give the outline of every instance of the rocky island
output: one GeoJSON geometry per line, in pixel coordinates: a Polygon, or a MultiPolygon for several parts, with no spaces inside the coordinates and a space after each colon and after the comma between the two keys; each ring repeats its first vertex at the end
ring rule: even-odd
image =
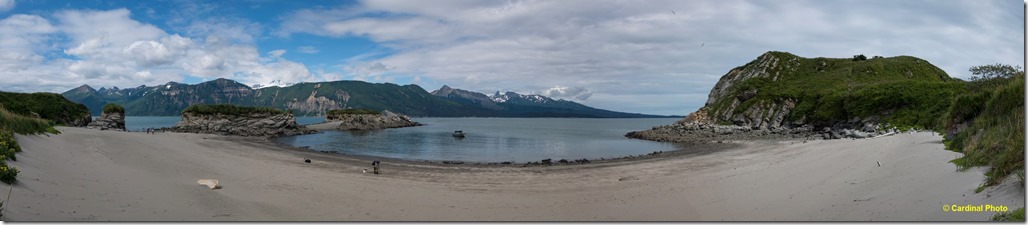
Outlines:
{"type": "Polygon", "coordinates": [[[308,125],[309,128],[317,130],[329,130],[333,129],[344,130],[374,130],[390,128],[396,128],[418,126],[423,125],[410,120],[408,116],[384,110],[380,112],[362,109],[339,109],[329,111],[326,116],[326,122],[320,124],[308,125]]]}
{"type": "Polygon", "coordinates": [[[175,126],[167,129],[174,132],[219,134],[224,135],[247,136],[284,136],[313,133],[313,131],[297,124],[293,114],[285,111],[269,108],[245,107],[230,105],[193,105],[182,111],[182,119],[175,126]]]}
{"type": "Polygon", "coordinates": [[[116,104],[108,103],[103,108],[101,115],[95,120],[94,120],[87,125],[87,128],[106,130],[126,131],[125,122],[125,117],[124,108],[116,104]]]}

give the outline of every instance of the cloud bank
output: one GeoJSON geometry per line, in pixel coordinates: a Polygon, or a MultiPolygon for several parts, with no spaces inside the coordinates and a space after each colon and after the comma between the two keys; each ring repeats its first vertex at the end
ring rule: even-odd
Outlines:
{"type": "Polygon", "coordinates": [[[766,51],[785,51],[806,57],[849,57],[856,54],[889,56],[910,55],[926,59],[955,77],[968,78],[968,67],[996,63],[1024,65],[1024,4],[1007,1],[756,1],[736,0],[714,1],[611,1],[577,0],[543,1],[530,0],[488,1],[435,0],[429,3],[393,0],[374,0],[334,3],[339,5],[298,4],[293,7],[236,7],[220,2],[182,1],[159,8],[93,10],[54,6],[52,10],[22,10],[33,7],[32,2],[21,2],[17,9],[13,0],[0,0],[0,90],[24,92],[61,92],[83,84],[120,87],[227,78],[250,84],[265,84],[275,80],[290,83],[351,79],[375,82],[415,83],[430,90],[446,85],[480,92],[515,91],[578,101],[594,107],[629,112],[684,115],[702,106],[712,85],[731,68],[745,64],[766,51]]]}
{"type": "Polygon", "coordinates": [[[237,80],[248,84],[267,83],[273,80],[282,80],[288,82],[310,81],[315,79],[303,64],[282,58],[282,52],[272,51],[262,56],[250,42],[252,37],[239,30],[211,28],[214,32],[200,28],[227,26],[200,22],[190,24],[189,28],[206,35],[199,37],[188,37],[177,34],[171,34],[153,25],[140,22],[130,18],[131,12],[123,8],[106,11],[86,10],[62,10],[52,15],[53,20],[37,15],[16,14],[0,20],[0,46],[4,51],[0,55],[0,69],[3,73],[3,90],[8,91],[47,91],[59,93],[79,85],[120,86],[154,85],[174,81],[181,81],[185,75],[206,79],[223,77],[237,80]],[[48,86],[40,90],[39,84],[48,86]]]}
{"type": "Polygon", "coordinates": [[[632,111],[631,106],[669,104],[668,108],[646,108],[651,112],[685,114],[702,106],[709,88],[729,69],[746,63],[766,51],[787,51],[805,57],[847,57],[857,54],[890,56],[911,55],[923,58],[939,66],[955,77],[966,77],[969,66],[995,63],[1022,64],[1023,28],[1021,3],[993,1],[875,1],[869,2],[835,1],[604,1],[434,1],[430,4],[412,4],[407,1],[362,1],[359,5],[329,9],[303,9],[286,15],[277,34],[281,36],[302,33],[334,37],[363,37],[397,50],[395,54],[371,60],[385,65],[398,74],[415,74],[437,81],[431,88],[445,84],[486,92],[493,90],[513,90],[540,93],[555,97],[584,100],[595,106],[632,111]],[[555,91],[553,87],[591,91],[589,95],[581,96],[555,91]]]}

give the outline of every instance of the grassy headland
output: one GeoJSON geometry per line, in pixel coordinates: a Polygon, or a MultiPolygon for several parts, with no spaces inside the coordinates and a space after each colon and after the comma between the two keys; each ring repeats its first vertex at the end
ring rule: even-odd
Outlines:
{"type": "MultiPolygon", "coordinates": [[[[89,116],[89,110],[83,105],[69,101],[59,94],[49,93],[22,93],[0,92],[0,106],[15,114],[32,117],[34,113],[41,118],[53,121],[58,125],[64,125],[73,126],[76,121],[81,121],[81,119],[89,116]]],[[[81,127],[86,124],[80,124],[81,127]]]]}
{"type": "Polygon", "coordinates": [[[1011,174],[1016,174],[1023,180],[1024,169],[1025,89],[1024,70],[1019,67],[998,64],[972,67],[970,81],[953,78],[927,61],[912,56],[833,58],[805,58],[784,52],[769,52],[743,66],[734,69],[724,76],[715,88],[728,88],[718,93],[718,98],[703,108],[708,114],[717,116],[716,122],[725,125],[734,123],[733,118],[759,114],[775,108],[766,106],[796,104],[783,120],[795,124],[812,125],[817,128],[851,124],[855,121],[875,121],[882,126],[886,125],[904,129],[910,128],[927,129],[946,134],[946,148],[966,154],[952,161],[962,169],[980,166],[990,166],[983,187],[995,185],[1011,174]]]}
{"type": "MultiPolygon", "coordinates": [[[[930,128],[936,127],[938,119],[949,107],[952,97],[965,92],[963,82],[950,77],[943,71],[924,60],[910,56],[876,57],[866,60],[854,60],[847,58],[804,58],[785,52],[767,52],[777,60],[773,65],[759,65],[759,59],[737,68],[743,70],[740,74],[764,71],[771,76],[749,78],[733,86],[726,96],[737,96],[744,92],[756,92],[754,96],[739,103],[732,113],[739,114],[757,104],[772,102],[782,102],[786,99],[791,99],[797,104],[786,120],[800,121],[817,126],[829,126],[836,122],[856,118],[879,117],[881,122],[899,126],[930,128]]],[[[735,98],[721,98],[708,107],[713,114],[729,109],[735,98]]]]}

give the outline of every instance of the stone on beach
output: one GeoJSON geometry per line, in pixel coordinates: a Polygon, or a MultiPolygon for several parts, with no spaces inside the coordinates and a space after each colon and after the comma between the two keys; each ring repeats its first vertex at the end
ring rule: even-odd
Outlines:
{"type": "Polygon", "coordinates": [[[197,182],[198,184],[208,186],[210,190],[211,189],[220,189],[220,188],[218,180],[214,179],[199,179],[197,182]]]}

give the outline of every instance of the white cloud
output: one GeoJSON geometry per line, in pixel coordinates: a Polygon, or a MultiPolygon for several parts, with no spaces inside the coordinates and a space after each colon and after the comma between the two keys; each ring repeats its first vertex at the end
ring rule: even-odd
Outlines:
{"type": "Polygon", "coordinates": [[[541,94],[552,98],[567,99],[575,99],[583,101],[586,100],[594,94],[590,91],[581,87],[563,87],[558,85],[551,88],[541,91],[541,94]]]}
{"type": "MultiPolygon", "coordinates": [[[[630,111],[635,110],[638,99],[664,95],[705,96],[717,79],[732,68],[746,63],[767,51],[787,51],[805,57],[846,57],[856,54],[892,56],[911,55],[926,59],[956,77],[967,77],[966,70],[970,66],[994,63],[1021,64],[1024,58],[1018,46],[1023,46],[1023,24],[1012,20],[1024,17],[1020,4],[997,1],[917,2],[840,2],[806,1],[772,2],[735,0],[731,1],[434,1],[430,4],[411,4],[405,1],[363,1],[355,6],[332,9],[303,9],[285,16],[278,34],[307,33],[332,37],[364,37],[395,50],[394,54],[352,62],[353,66],[379,62],[397,74],[414,74],[453,86],[484,92],[513,89],[542,90],[557,84],[589,90],[592,94],[581,98],[604,104],[597,107],[630,111]]],[[[670,98],[662,100],[678,110],[656,109],[648,112],[667,114],[685,114],[702,106],[703,100],[694,101],[670,98]]]]}
{"type": "Polygon", "coordinates": [[[16,4],[15,0],[0,0],[0,12],[4,12],[8,11],[12,9],[16,6],[16,4]]]}
{"type": "Polygon", "coordinates": [[[0,79],[5,80],[4,89],[8,91],[47,91],[59,93],[83,84],[98,86],[123,86],[154,85],[172,81],[181,81],[186,74],[204,79],[223,77],[249,84],[267,83],[273,80],[288,82],[312,81],[316,79],[303,64],[283,58],[284,50],[271,51],[265,58],[259,54],[247,29],[221,29],[230,26],[223,24],[207,24],[205,20],[196,22],[188,26],[202,36],[183,36],[179,34],[170,34],[155,26],[132,19],[130,11],[124,8],[105,11],[83,10],[62,10],[54,14],[55,23],[36,15],[13,15],[0,21],[0,79]],[[53,56],[63,54],[69,58],[53,56]]]}
{"type": "Polygon", "coordinates": [[[55,16],[60,22],[59,28],[70,37],[74,43],[79,43],[98,38],[103,36],[112,44],[119,46],[127,45],[140,40],[154,40],[168,35],[164,31],[152,25],[141,23],[130,18],[131,12],[124,8],[105,11],[81,10],[66,10],[58,12],[55,16]]]}
{"type": "Polygon", "coordinates": [[[46,50],[48,41],[53,33],[57,32],[57,29],[45,19],[39,16],[33,15],[16,14],[8,17],[0,21],[0,54],[0,71],[20,71],[28,69],[42,62],[45,58],[35,50],[46,50]]]}
{"type": "Polygon", "coordinates": [[[315,47],[313,46],[302,46],[297,48],[297,52],[309,54],[313,54],[321,52],[315,47]]]}
{"type": "Polygon", "coordinates": [[[278,49],[278,50],[269,51],[268,54],[268,55],[273,57],[274,58],[279,58],[284,54],[286,53],[286,50],[282,49],[278,49]]]}

